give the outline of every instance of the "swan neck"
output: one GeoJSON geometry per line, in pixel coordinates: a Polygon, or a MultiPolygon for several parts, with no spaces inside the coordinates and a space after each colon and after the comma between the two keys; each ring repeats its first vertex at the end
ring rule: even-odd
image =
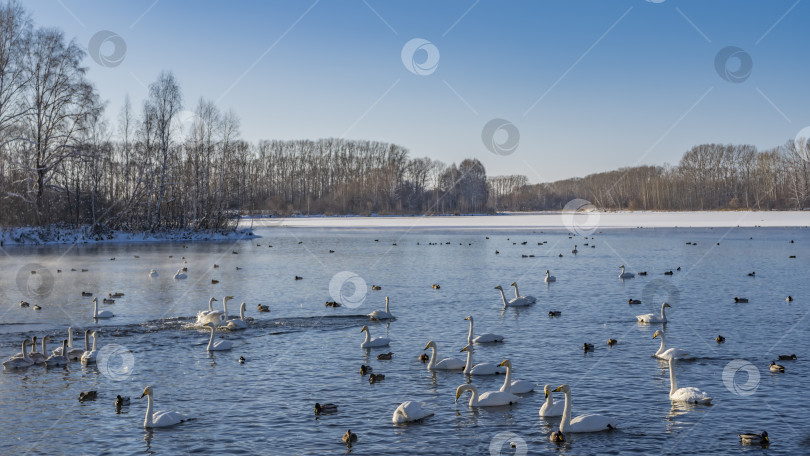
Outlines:
{"type": "Polygon", "coordinates": [[[96,351],[97,349],[97,337],[94,333],[93,338],[92,351],[96,351]]]}
{"type": "Polygon", "coordinates": [[[670,358],[669,362],[670,380],[671,385],[670,396],[678,389],[677,384],[677,382],[674,369],[674,358],[670,358]]]}
{"type": "Polygon", "coordinates": [[[502,392],[510,392],[511,390],[511,368],[510,366],[506,366],[506,372],[505,376],[504,383],[501,389],[502,392]]]}
{"type": "Polygon", "coordinates": [[[476,387],[471,385],[465,385],[465,389],[471,392],[471,398],[469,402],[470,407],[471,406],[477,406],[479,401],[479,394],[476,387]]]}
{"type": "Polygon", "coordinates": [[[368,329],[365,332],[365,336],[364,343],[366,343],[370,342],[371,338],[370,334],[370,330],[369,332],[368,329]]]}
{"type": "MultiPolygon", "coordinates": [[[[430,361],[428,365],[428,369],[432,369],[435,368],[437,355],[437,350],[434,343],[434,345],[431,345],[431,354],[430,361]]],[[[367,335],[366,341],[368,341],[368,332],[367,335]]]]}
{"type": "Polygon", "coordinates": [[[662,320],[666,319],[665,310],[666,307],[665,304],[662,304],[661,311],[661,316],[662,320]]]}
{"type": "Polygon", "coordinates": [[[28,340],[24,340],[22,344],[22,357],[27,360],[28,359],[27,356],[26,348],[28,340]]]}
{"type": "Polygon", "coordinates": [[[223,300],[224,314],[224,320],[226,320],[228,319],[228,315],[227,300],[223,300]]]}
{"type": "Polygon", "coordinates": [[[515,298],[519,298],[519,293],[517,284],[514,285],[515,293],[515,298]]]}
{"type": "Polygon", "coordinates": [[[472,348],[467,349],[467,358],[465,367],[463,373],[468,376],[471,372],[473,366],[472,365],[472,348]]]}
{"type": "Polygon", "coordinates": [[[564,394],[565,398],[564,405],[563,417],[560,426],[560,431],[566,434],[567,429],[570,425],[571,413],[571,407],[572,407],[571,403],[570,392],[565,392],[564,394]]]}
{"type": "Polygon", "coordinates": [[[209,313],[212,312],[213,312],[212,301],[213,303],[213,298],[211,299],[209,299],[208,305],[209,313]]]}
{"type": "Polygon", "coordinates": [[[473,320],[471,317],[469,320],[469,330],[467,339],[467,343],[468,345],[472,343],[473,333],[473,320]]]}
{"type": "MultiPolygon", "coordinates": [[[[46,339],[44,336],[41,341],[41,345],[42,353],[43,355],[47,356],[46,345],[46,339]]],[[[63,355],[67,356],[65,352],[63,348],[63,355]]]]}
{"type": "Polygon", "coordinates": [[[246,306],[242,305],[240,307],[240,319],[244,321],[244,311],[245,307],[246,306]]]}
{"type": "Polygon", "coordinates": [[[74,348],[73,347],[73,332],[72,328],[69,327],[68,342],[68,347],[74,348]]]}
{"type": "Polygon", "coordinates": [[[553,406],[553,399],[552,395],[553,393],[550,389],[545,400],[545,405],[547,409],[551,409],[549,408],[553,406]]]}
{"type": "Polygon", "coordinates": [[[144,423],[144,427],[152,427],[153,421],[152,422],[153,412],[153,404],[152,393],[147,394],[147,407],[145,419],[144,423]]]}
{"type": "Polygon", "coordinates": [[[211,332],[209,342],[207,348],[208,352],[209,351],[212,349],[214,341],[214,333],[215,331],[213,326],[208,327],[210,328],[211,332]]]}
{"type": "Polygon", "coordinates": [[[94,318],[98,318],[98,304],[97,299],[95,299],[93,300],[94,306],[94,318]]]}
{"type": "Polygon", "coordinates": [[[390,314],[389,307],[389,300],[390,299],[386,298],[385,312],[389,314],[390,314]]]}
{"type": "Polygon", "coordinates": [[[656,354],[660,354],[664,352],[665,350],[665,337],[664,333],[661,333],[661,341],[660,346],[656,354]]]}
{"type": "Polygon", "coordinates": [[[499,289],[502,299],[504,306],[505,309],[507,306],[507,302],[504,293],[502,289],[499,289]]]}
{"type": "MultiPolygon", "coordinates": [[[[62,348],[62,356],[63,356],[67,358],[68,356],[68,346],[67,341],[63,341],[62,348]]],[[[43,352],[45,347],[44,339],[43,342],[43,352]]]]}
{"type": "Polygon", "coordinates": [[[84,338],[85,344],[85,351],[88,351],[90,346],[89,345],[89,332],[85,332],[84,338]]]}

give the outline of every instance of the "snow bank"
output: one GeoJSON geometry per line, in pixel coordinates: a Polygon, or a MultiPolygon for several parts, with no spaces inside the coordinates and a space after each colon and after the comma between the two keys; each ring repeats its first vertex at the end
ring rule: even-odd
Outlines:
{"type": "Polygon", "coordinates": [[[177,242],[218,241],[247,239],[257,237],[250,229],[240,229],[235,231],[217,232],[200,232],[185,230],[162,231],[154,233],[142,232],[107,231],[101,233],[93,232],[90,227],[74,228],[66,228],[51,226],[45,227],[20,227],[3,229],[0,233],[0,242],[5,245],[75,244],[116,243],[159,242],[177,242]]]}
{"type": "Polygon", "coordinates": [[[319,228],[323,227],[352,228],[516,228],[567,229],[572,230],[571,224],[572,216],[576,223],[585,223],[594,228],[634,228],[638,227],[655,228],[688,227],[805,227],[810,226],[810,211],[709,211],[687,212],[623,211],[613,212],[572,213],[550,212],[522,213],[503,213],[496,215],[464,216],[388,216],[360,217],[356,216],[271,218],[257,218],[253,220],[253,227],[319,228]]]}

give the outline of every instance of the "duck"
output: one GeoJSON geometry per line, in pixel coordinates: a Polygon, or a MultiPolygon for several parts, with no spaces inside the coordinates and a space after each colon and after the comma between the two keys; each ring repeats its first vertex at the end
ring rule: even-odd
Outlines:
{"type": "Polygon", "coordinates": [[[587,352],[594,351],[595,349],[594,344],[586,343],[584,343],[583,346],[583,351],[587,353],[587,352]]]}
{"type": "Polygon", "coordinates": [[[429,356],[425,353],[423,353],[419,355],[418,359],[422,362],[424,363],[428,361],[429,360],[429,356]]]}
{"type": "Polygon", "coordinates": [[[516,404],[519,401],[520,397],[509,392],[495,391],[488,391],[479,395],[477,388],[475,386],[468,384],[463,384],[458,387],[456,391],[456,403],[461,395],[466,392],[471,392],[471,398],[469,402],[469,407],[477,407],[500,406],[516,404]]]}
{"type": "Polygon", "coordinates": [[[144,423],[144,428],[155,428],[172,426],[188,420],[189,418],[180,413],[172,411],[159,411],[153,412],[153,390],[151,386],[147,386],[140,398],[147,397],[147,408],[144,423]]]}
{"type": "Polygon", "coordinates": [[[361,375],[365,376],[373,371],[373,369],[371,366],[365,365],[361,365],[360,370],[361,375]]]}
{"type": "Polygon", "coordinates": [[[795,360],[797,359],[797,355],[796,354],[793,354],[789,355],[780,355],[778,356],[778,360],[795,360]]]}
{"type": "Polygon", "coordinates": [[[561,431],[557,430],[558,431],[554,431],[550,434],[549,439],[552,443],[560,444],[565,442],[565,437],[563,433],[561,431]]]}
{"type": "Polygon", "coordinates": [[[115,403],[116,410],[120,411],[121,408],[126,406],[130,406],[130,398],[119,395],[117,395],[116,399],[114,405],[115,403]]]}
{"type": "Polygon", "coordinates": [[[738,435],[743,445],[762,445],[764,446],[769,444],[769,437],[767,431],[763,431],[761,434],[751,433],[744,433],[738,435]]]}
{"type": "Polygon", "coordinates": [[[749,301],[749,299],[745,298],[734,297],[734,302],[737,303],[748,303],[749,301]]]}
{"type": "Polygon", "coordinates": [[[93,293],[91,292],[82,291],[81,294],[84,297],[92,297],[93,295],[93,293]]]}
{"type": "Polygon", "coordinates": [[[341,306],[341,304],[335,301],[326,301],[324,305],[328,307],[332,307],[336,308],[341,306]]]}
{"type": "Polygon", "coordinates": [[[360,331],[366,333],[365,340],[360,344],[361,348],[371,348],[388,346],[390,342],[390,339],[385,337],[376,337],[372,338],[369,329],[365,324],[360,331]]]}
{"type": "Polygon", "coordinates": [[[42,307],[39,305],[35,304],[32,308],[34,311],[38,311],[42,310],[42,307]]]}
{"type": "Polygon", "coordinates": [[[641,271],[637,273],[639,274],[637,275],[642,276],[646,276],[648,275],[647,271],[641,271]]]}
{"type": "Polygon", "coordinates": [[[642,302],[643,301],[636,299],[632,299],[632,298],[628,300],[628,304],[641,304],[642,302]]]}
{"type": "Polygon", "coordinates": [[[755,277],[756,274],[754,270],[753,272],[746,274],[751,277],[755,277]]]}
{"type": "Polygon", "coordinates": [[[393,356],[393,352],[388,352],[390,353],[386,353],[378,354],[377,357],[378,360],[391,360],[393,356]]]}
{"type": "Polygon", "coordinates": [[[381,381],[385,379],[385,375],[383,374],[375,374],[373,373],[369,375],[369,379],[368,379],[370,384],[373,384],[377,382],[381,381]]]}
{"type": "Polygon", "coordinates": [[[472,354],[473,350],[470,344],[461,349],[461,352],[467,352],[467,358],[463,373],[466,375],[496,375],[505,373],[505,369],[503,369],[499,366],[491,363],[482,363],[473,365],[472,358],[472,354]]]}
{"type": "Polygon", "coordinates": [[[785,371],[785,367],[777,364],[773,361],[771,361],[769,368],[771,372],[775,372],[784,373],[785,371]]]}
{"type": "Polygon", "coordinates": [[[622,271],[619,275],[618,277],[622,279],[627,279],[634,278],[635,274],[628,272],[625,271],[625,266],[623,265],[619,267],[622,271]]]}
{"type": "Polygon", "coordinates": [[[439,284],[432,284],[432,288],[437,290],[441,288],[439,284]]]}
{"type": "Polygon", "coordinates": [[[219,282],[219,280],[213,279],[211,280],[211,284],[218,284],[219,282]]]}
{"type": "Polygon", "coordinates": [[[474,325],[474,320],[472,316],[468,315],[465,320],[469,321],[469,329],[467,339],[467,343],[468,345],[472,343],[480,344],[491,343],[498,343],[503,342],[504,338],[502,335],[498,335],[493,333],[484,333],[474,337],[473,327],[474,325]]]}
{"type": "Polygon", "coordinates": [[[550,270],[547,270],[546,273],[544,280],[545,283],[549,283],[556,282],[556,277],[551,275],[550,274],[550,270]]]}
{"type": "Polygon", "coordinates": [[[725,341],[725,337],[721,335],[718,335],[715,340],[716,340],[717,343],[724,343],[725,341]]]}
{"type": "Polygon", "coordinates": [[[669,395],[671,402],[683,402],[693,404],[711,405],[712,398],[706,393],[694,387],[687,387],[679,388],[676,380],[675,371],[676,358],[673,357],[668,360],[671,387],[669,395]]]}
{"type": "Polygon", "coordinates": [[[153,278],[155,278],[159,276],[159,274],[157,270],[153,269],[151,269],[148,275],[148,277],[153,278]]]}
{"type": "Polygon", "coordinates": [[[102,302],[105,304],[114,304],[115,302],[115,300],[113,299],[105,298],[104,297],[102,302]]]}
{"type": "Polygon", "coordinates": [[[30,307],[30,303],[25,301],[20,300],[22,301],[19,302],[19,306],[22,308],[30,307]]]}
{"type": "Polygon", "coordinates": [[[619,342],[615,339],[611,338],[609,338],[607,342],[608,347],[609,346],[613,346],[617,344],[619,342]]]}
{"type": "Polygon", "coordinates": [[[667,271],[666,272],[665,270],[664,275],[674,275],[674,272],[671,270],[667,271]]]}
{"type": "Polygon", "coordinates": [[[358,439],[357,435],[349,430],[345,431],[347,432],[342,436],[342,441],[347,444],[347,446],[351,447],[353,443],[357,441],[358,439]]]}
{"type": "Polygon", "coordinates": [[[315,403],[314,411],[316,415],[337,413],[338,409],[338,405],[331,403],[326,403],[322,404],[318,403],[315,403]]]}
{"type": "Polygon", "coordinates": [[[434,415],[434,413],[426,409],[422,403],[411,401],[406,401],[399,405],[396,409],[392,417],[392,422],[395,424],[403,424],[411,422],[417,422],[434,415]]]}
{"type": "Polygon", "coordinates": [[[549,317],[560,317],[561,315],[561,311],[553,310],[548,312],[549,317]]]}
{"type": "Polygon", "coordinates": [[[636,316],[638,322],[647,324],[652,323],[667,323],[667,318],[665,312],[666,307],[667,308],[672,306],[665,302],[662,303],[660,315],[652,314],[645,314],[636,316]]]}
{"type": "Polygon", "coordinates": [[[294,278],[294,280],[303,280],[303,277],[295,275],[294,278]]]}
{"type": "Polygon", "coordinates": [[[270,312],[269,306],[267,305],[265,305],[257,304],[257,310],[260,312],[270,312]]]}
{"type": "Polygon", "coordinates": [[[546,384],[544,388],[545,401],[539,410],[539,417],[553,417],[562,416],[564,411],[564,401],[557,401],[555,402],[552,396],[552,391],[550,385],[546,384]]]}
{"type": "Polygon", "coordinates": [[[381,320],[392,319],[395,317],[390,313],[389,304],[389,298],[390,297],[386,296],[385,301],[385,310],[375,310],[368,315],[370,319],[375,320],[381,320]]]}
{"type": "Polygon", "coordinates": [[[92,391],[88,391],[80,392],[78,400],[81,402],[90,401],[95,400],[97,397],[97,391],[91,390],[92,391]]]}
{"type": "Polygon", "coordinates": [[[437,347],[435,342],[431,340],[427,344],[424,349],[425,350],[432,349],[432,353],[430,357],[430,362],[428,363],[427,370],[463,370],[466,366],[467,363],[457,358],[447,358],[437,361],[437,347]]]}
{"type": "Polygon", "coordinates": [[[115,292],[113,293],[109,293],[108,296],[110,298],[120,298],[126,295],[122,292],[115,292]]]}
{"type": "Polygon", "coordinates": [[[571,402],[571,392],[570,388],[567,384],[563,384],[552,391],[557,392],[563,392],[565,396],[563,416],[559,429],[561,433],[588,433],[606,431],[612,430],[617,428],[617,422],[611,418],[602,415],[592,414],[581,415],[571,418],[572,407],[571,402]]]}
{"type": "Polygon", "coordinates": [[[795,299],[793,297],[789,295],[786,299],[786,302],[791,302],[795,299]]]}
{"type": "Polygon", "coordinates": [[[188,279],[187,278],[188,276],[187,275],[182,269],[178,269],[178,271],[174,274],[173,278],[176,280],[188,279]]]}
{"type": "Polygon", "coordinates": [[[371,286],[371,290],[373,290],[377,291],[382,289],[382,287],[381,286],[373,285],[371,286]]]}

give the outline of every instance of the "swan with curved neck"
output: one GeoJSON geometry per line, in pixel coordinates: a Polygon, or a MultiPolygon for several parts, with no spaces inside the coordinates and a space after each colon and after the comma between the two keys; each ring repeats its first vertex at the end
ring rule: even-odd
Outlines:
{"type": "Polygon", "coordinates": [[[233,346],[232,342],[225,340],[215,341],[214,338],[215,329],[216,325],[212,322],[207,323],[207,325],[210,329],[210,337],[209,342],[207,346],[207,351],[223,351],[232,349],[233,346]]]}
{"type": "Polygon", "coordinates": [[[527,306],[531,304],[529,301],[522,299],[518,298],[514,298],[511,300],[507,301],[502,287],[499,285],[494,288],[500,291],[501,296],[504,308],[511,307],[520,307],[527,306]]]}
{"type": "Polygon", "coordinates": [[[434,413],[424,408],[424,404],[412,401],[406,401],[398,406],[392,417],[392,422],[395,424],[402,424],[404,423],[418,421],[434,415],[434,413]]]}
{"type": "MultiPolygon", "coordinates": [[[[228,324],[224,322],[227,320],[227,302],[235,297],[229,295],[222,298],[223,306],[223,311],[212,310],[205,314],[201,316],[198,313],[198,323],[204,326],[209,323],[213,323],[218,326],[228,324]]],[[[211,306],[211,302],[209,299],[209,306],[211,306]]]]}
{"type": "Polygon", "coordinates": [[[240,313],[238,319],[234,319],[228,320],[227,327],[230,329],[247,329],[247,323],[244,317],[244,313],[246,309],[246,303],[242,302],[240,305],[240,313]]]}
{"type": "Polygon", "coordinates": [[[153,391],[151,386],[147,386],[144,391],[141,397],[147,396],[147,408],[144,423],[144,428],[151,428],[171,426],[182,422],[188,420],[186,416],[180,413],[172,411],[153,411],[153,391]]]}
{"type": "Polygon", "coordinates": [[[466,375],[493,375],[502,374],[506,372],[501,366],[490,363],[481,363],[473,366],[472,355],[474,350],[470,344],[461,349],[462,352],[467,351],[467,356],[466,363],[463,372],[466,375]]]}
{"type": "Polygon", "coordinates": [[[565,398],[563,416],[560,426],[560,431],[564,434],[571,432],[577,433],[578,432],[584,433],[597,432],[615,429],[617,425],[615,421],[610,418],[600,415],[592,414],[580,415],[572,419],[571,416],[571,392],[568,384],[564,384],[554,390],[554,392],[564,392],[565,398]]]}
{"type": "Polygon", "coordinates": [[[668,361],[670,374],[670,380],[671,386],[669,396],[671,401],[676,402],[683,402],[695,404],[702,404],[707,405],[711,403],[712,399],[708,394],[694,387],[690,387],[678,388],[674,367],[675,365],[675,359],[671,357],[668,361]]]}
{"type": "Polygon", "coordinates": [[[380,337],[371,337],[368,327],[365,324],[360,331],[366,333],[364,341],[361,344],[361,348],[372,348],[379,347],[388,346],[390,342],[390,338],[380,337]]]}
{"type": "Polygon", "coordinates": [[[664,302],[661,306],[660,316],[655,314],[650,314],[638,315],[636,318],[639,323],[666,323],[667,319],[665,311],[666,308],[671,307],[668,303],[664,302]]]}
{"type": "Polygon", "coordinates": [[[546,274],[544,281],[546,283],[556,282],[556,277],[551,275],[550,274],[550,270],[548,270],[547,269],[546,274]]]}
{"type": "Polygon", "coordinates": [[[438,355],[437,354],[437,347],[434,341],[429,341],[424,350],[432,349],[430,360],[427,366],[427,370],[461,370],[465,368],[466,364],[464,361],[456,358],[446,358],[437,362],[438,355]]]}
{"type": "Polygon", "coordinates": [[[12,357],[5,361],[3,364],[4,369],[21,369],[29,367],[34,363],[27,355],[26,347],[32,343],[29,339],[25,339],[22,343],[22,349],[21,356],[17,357],[12,357]]]}
{"type": "Polygon", "coordinates": [[[623,264],[620,268],[622,272],[620,273],[618,277],[623,279],[634,278],[636,274],[628,272],[625,271],[625,267],[623,264]]]}
{"type": "Polygon", "coordinates": [[[467,340],[467,344],[476,343],[490,343],[503,342],[504,337],[503,336],[491,333],[483,333],[476,337],[473,337],[473,329],[474,321],[472,316],[468,316],[464,319],[469,321],[469,330],[467,340]]]}
{"type": "Polygon", "coordinates": [[[499,366],[505,367],[506,373],[503,384],[499,391],[504,392],[509,392],[515,394],[523,394],[528,393],[534,390],[534,383],[524,380],[512,380],[512,365],[510,360],[506,358],[499,366]]]}
{"type": "Polygon", "coordinates": [[[668,349],[665,347],[666,343],[665,334],[662,330],[658,330],[653,334],[653,339],[660,337],[662,341],[658,350],[653,356],[660,359],[667,360],[671,358],[682,359],[686,359],[690,357],[689,353],[684,350],[677,348],[670,348],[668,349]]]}
{"type": "Polygon", "coordinates": [[[520,296],[519,293],[518,286],[516,282],[512,282],[510,285],[514,287],[515,293],[515,298],[518,299],[523,299],[527,301],[532,304],[536,302],[536,298],[533,296],[520,296]]]}
{"type": "MultiPolygon", "coordinates": [[[[58,355],[52,355],[45,360],[46,366],[51,367],[63,366],[67,365],[69,361],[66,356],[58,355]]],[[[62,352],[67,354],[67,344],[68,342],[65,338],[62,345],[62,352]]],[[[49,337],[47,335],[43,341],[49,337]]]]}
{"type": "Polygon", "coordinates": [[[545,401],[539,411],[539,417],[554,417],[563,415],[565,403],[564,401],[554,401],[550,385],[546,384],[544,387],[545,401]]]}
{"type": "Polygon", "coordinates": [[[81,361],[83,364],[94,363],[96,362],[97,354],[98,354],[97,347],[97,342],[99,335],[96,330],[91,333],[91,335],[93,338],[92,350],[84,352],[81,357],[81,361]]]}
{"type": "Polygon", "coordinates": [[[94,313],[93,318],[97,320],[98,319],[108,319],[114,317],[114,315],[111,311],[105,310],[99,312],[98,307],[98,302],[97,298],[93,298],[94,309],[94,313]]]}
{"type": "Polygon", "coordinates": [[[517,403],[520,397],[508,392],[494,391],[488,391],[479,395],[477,388],[473,385],[465,384],[459,386],[456,391],[456,403],[464,392],[471,392],[471,398],[469,402],[469,407],[501,406],[506,405],[511,405],[517,403]]]}
{"type": "Polygon", "coordinates": [[[390,313],[389,304],[389,298],[390,297],[386,296],[385,301],[385,311],[380,310],[376,310],[367,315],[373,320],[378,320],[391,319],[395,317],[390,313]]]}

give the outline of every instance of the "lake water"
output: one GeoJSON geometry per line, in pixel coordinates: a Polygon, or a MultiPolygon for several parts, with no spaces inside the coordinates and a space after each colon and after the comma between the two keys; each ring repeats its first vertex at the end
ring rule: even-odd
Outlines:
{"type": "MultiPolygon", "coordinates": [[[[18,352],[23,337],[51,335],[54,349],[72,324],[80,348],[85,328],[100,328],[99,344],[116,354],[101,366],[38,367],[0,373],[0,438],[4,454],[346,454],[341,435],[349,428],[360,437],[350,454],[515,454],[508,444],[489,452],[492,442],[507,438],[532,454],[651,454],[759,453],[761,449],[741,447],[738,432],[767,430],[772,440],[768,454],[810,454],[809,380],[810,238],[807,228],[623,229],[597,231],[593,239],[569,238],[567,231],[490,229],[382,230],[268,227],[255,230],[263,238],[224,243],[7,247],[0,261],[0,359],[18,352]],[[437,342],[440,357],[462,357],[467,333],[466,315],[475,316],[476,331],[504,334],[506,343],[475,348],[475,362],[512,360],[515,378],[535,381],[539,388],[511,407],[473,409],[464,400],[454,403],[456,387],[468,381],[460,372],[431,374],[417,358],[429,339],[437,342]],[[543,384],[570,384],[575,413],[601,413],[617,418],[621,429],[609,433],[573,434],[562,447],[550,443],[547,436],[560,420],[538,418],[543,384]],[[698,355],[697,361],[677,364],[679,386],[697,386],[714,397],[714,406],[673,406],[668,399],[669,379],[666,365],[651,357],[660,344],[651,337],[659,325],[638,325],[634,315],[658,311],[662,300],[670,301],[667,343],[698,355]],[[216,332],[235,343],[232,351],[207,354],[208,332],[188,327],[211,296],[234,295],[228,310],[233,315],[244,300],[253,323],[245,332],[216,332]],[[143,430],[145,400],[138,399],[145,385],[153,385],[157,409],[178,410],[196,419],[171,428],[143,430]],[[366,282],[365,299],[356,307],[327,308],[333,276],[347,271],[352,283],[366,282]],[[393,427],[390,416],[404,400],[424,401],[436,414],[422,423],[393,427]],[[522,293],[538,297],[533,308],[503,310],[495,285],[501,284],[510,296],[515,279],[522,293]],[[96,325],[92,319],[92,303],[82,290],[102,297],[112,292],[126,293],[113,304],[99,304],[117,315],[96,325]],[[364,323],[374,336],[390,336],[390,348],[361,350],[364,323]],[[387,295],[397,319],[389,323],[370,322],[364,314],[383,307],[387,295]],[[767,366],[778,354],[798,354],[798,361],[784,361],[787,373],[771,374],[767,366]],[[369,364],[386,379],[373,385],[358,372],[361,364],[369,364]],[[338,403],[338,414],[314,417],[314,402],[338,403]],[[623,281],[617,278],[621,264],[649,275],[623,281]],[[133,404],[117,415],[113,402],[117,394],[130,396],[133,404]],[[175,281],[171,274],[181,266],[186,258],[189,278],[175,281]],[[98,400],[78,403],[80,391],[98,390],[98,400]],[[734,359],[752,363],[736,374],[727,367],[734,359]],[[559,280],[549,286],[542,282],[546,268],[559,280]],[[393,361],[377,361],[376,354],[394,351],[393,361]],[[583,342],[595,343],[595,353],[582,354],[583,342]],[[256,313],[256,303],[269,305],[271,313],[256,313]],[[21,298],[43,309],[19,308],[21,298]],[[734,304],[734,296],[749,298],[748,304],[734,304]],[[628,305],[628,298],[645,299],[642,305],[628,305]],[[562,317],[549,318],[548,310],[561,310],[562,317]],[[146,276],[153,267],[161,273],[157,279],[146,276]],[[714,342],[718,333],[727,337],[724,345],[714,342]],[[619,339],[611,349],[607,338],[619,339]],[[569,253],[578,243],[579,255],[569,253]]],[[[480,392],[499,389],[503,376],[472,378],[480,392]]],[[[344,282],[344,301],[364,294],[344,282]]]]}

